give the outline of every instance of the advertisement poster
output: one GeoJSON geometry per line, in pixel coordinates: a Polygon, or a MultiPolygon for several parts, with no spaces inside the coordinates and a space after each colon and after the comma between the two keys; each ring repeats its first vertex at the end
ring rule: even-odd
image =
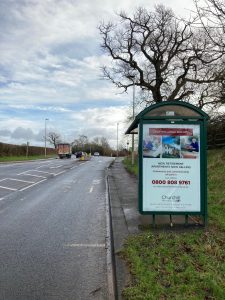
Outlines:
{"type": "Polygon", "coordinates": [[[200,125],[156,124],[144,124],[143,129],[143,211],[179,212],[200,212],[200,136],[200,125]]]}

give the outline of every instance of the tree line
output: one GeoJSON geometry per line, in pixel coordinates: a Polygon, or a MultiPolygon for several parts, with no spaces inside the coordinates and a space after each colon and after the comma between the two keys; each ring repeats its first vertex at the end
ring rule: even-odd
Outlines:
{"type": "MultiPolygon", "coordinates": [[[[72,153],[74,154],[77,152],[81,152],[79,151],[90,153],[99,152],[100,155],[107,156],[114,156],[117,154],[115,150],[111,147],[106,137],[96,137],[90,140],[86,135],[80,135],[70,143],[72,147],[72,153]]],[[[47,139],[50,144],[54,146],[54,148],[56,148],[58,143],[62,143],[62,139],[59,133],[53,132],[49,132],[47,139]]],[[[123,149],[119,150],[121,154],[123,153],[123,149]]]]}

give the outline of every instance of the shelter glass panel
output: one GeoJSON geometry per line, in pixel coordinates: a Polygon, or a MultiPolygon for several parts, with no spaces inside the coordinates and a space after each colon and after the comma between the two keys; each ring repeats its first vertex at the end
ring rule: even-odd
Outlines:
{"type": "Polygon", "coordinates": [[[191,117],[199,117],[201,116],[198,112],[191,109],[190,108],[178,105],[167,105],[163,106],[153,109],[145,114],[144,116],[166,116],[166,117],[170,116],[174,116],[191,117]]]}

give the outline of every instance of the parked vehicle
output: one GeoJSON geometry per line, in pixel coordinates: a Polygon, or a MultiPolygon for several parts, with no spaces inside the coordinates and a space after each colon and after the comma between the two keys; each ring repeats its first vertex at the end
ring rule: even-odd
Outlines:
{"type": "Polygon", "coordinates": [[[60,159],[65,158],[71,158],[72,153],[71,149],[71,145],[68,143],[59,143],[61,144],[57,144],[57,153],[60,159]]]}
{"type": "Polygon", "coordinates": [[[94,156],[100,156],[99,152],[94,152],[94,156]]]}

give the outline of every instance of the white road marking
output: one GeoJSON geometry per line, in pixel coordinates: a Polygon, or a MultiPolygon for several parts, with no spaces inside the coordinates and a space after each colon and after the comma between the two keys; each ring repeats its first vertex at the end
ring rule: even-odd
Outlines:
{"type": "MultiPolygon", "coordinates": [[[[45,166],[44,167],[47,166],[52,165],[52,163],[48,163],[47,165],[44,161],[44,163],[41,163],[45,166]]],[[[40,166],[34,169],[38,169],[42,168],[43,166],[40,166]]]]}
{"type": "Polygon", "coordinates": [[[64,171],[54,174],[54,176],[57,176],[61,174],[66,172],[65,169],[64,171]]]}
{"type": "Polygon", "coordinates": [[[0,180],[0,182],[6,180],[8,178],[4,178],[0,180]]]}
{"type": "Polygon", "coordinates": [[[23,180],[11,178],[7,178],[5,179],[16,181],[28,183],[34,183],[36,182],[23,180]]]}
{"type": "Polygon", "coordinates": [[[91,182],[95,185],[100,184],[100,183],[102,179],[96,179],[91,182]]]}
{"type": "Polygon", "coordinates": [[[4,199],[4,197],[2,197],[1,199],[0,197],[0,201],[4,199]]]}
{"type": "Polygon", "coordinates": [[[62,165],[60,165],[56,166],[50,167],[50,169],[54,169],[62,167],[62,165]]]}
{"type": "Polygon", "coordinates": [[[16,191],[19,189],[12,188],[1,186],[0,187],[1,188],[9,190],[16,191]]]}
{"type": "Polygon", "coordinates": [[[48,179],[44,179],[40,181],[28,186],[24,188],[20,189],[20,191],[23,191],[36,185],[48,179]]]}
{"type": "Polygon", "coordinates": [[[72,169],[79,167],[77,166],[75,166],[73,167],[69,168],[72,169]]]}
{"type": "Polygon", "coordinates": [[[24,171],[24,172],[16,174],[16,175],[20,176],[18,175],[22,175],[26,173],[27,172],[29,171],[24,171]]]}
{"type": "Polygon", "coordinates": [[[31,176],[41,178],[47,178],[47,177],[39,175],[35,175],[27,173],[22,174],[24,175],[31,176]]]}
{"type": "Polygon", "coordinates": [[[93,186],[92,186],[89,191],[89,193],[92,193],[93,191],[93,186]]]}
{"type": "Polygon", "coordinates": [[[54,175],[56,173],[45,172],[47,171],[41,171],[34,169],[32,170],[28,170],[18,174],[16,175],[22,175],[26,174],[31,175],[26,172],[34,172],[43,173],[50,174],[54,175]]]}
{"type": "Polygon", "coordinates": [[[105,248],[105,244],[85,244],[79,243],[77,244],[68,244],[64,246],[69,247],[74,247],[78,248],[82,247],[87,248],[105,248]]]}
{"type": "Polygon", "coordinates": [[[35,169],[36,170],[28,170],[28,173],[30,171],[42,173],[50,174],[55,175],[55,173],[48,172],[44,171],[40,171],[35,169]]]}

